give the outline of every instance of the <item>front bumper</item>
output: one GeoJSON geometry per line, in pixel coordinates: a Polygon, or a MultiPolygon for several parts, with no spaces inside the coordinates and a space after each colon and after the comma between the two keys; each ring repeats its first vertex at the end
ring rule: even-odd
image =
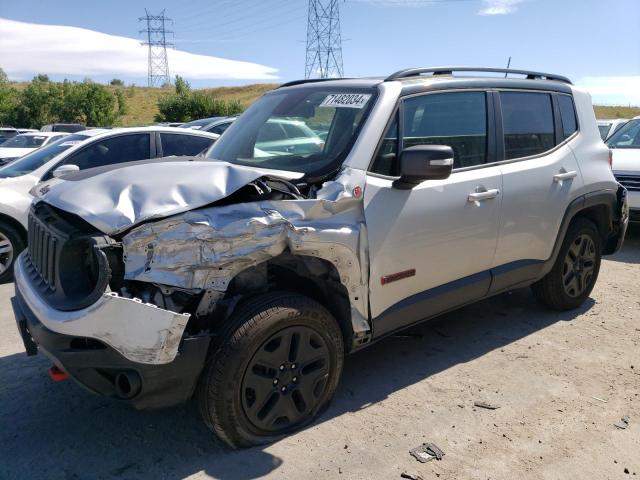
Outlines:
{"type": "Polygon", "coordinates": [[[66,372],[77,382],[94,393],[126,400],[137,408],[159,408],[183,403],[191,397],[205,361],[210,341],[210,336],[189,337],[182,340],[177,354],[172,362],[159,365],[139,363],[128,359],[111,347],[102,342],[85,337],[68,335],[50,330],[37,318],[22,295],[21,290],[17,287],[12,303],[18,327],[28,354],[34,356],[40,349],[60,368],[66,372]],[[129,379],[129,388],[123,389],[120,380],[123,376],[129,379]]]}
{"type": "Polygon", "coordinates": [[[47,329],[61,334],[91,338],[105,343],[130,361],[148,364],[162,364],[172,362],[176,356],[184,330],[190,315],[177,313],[162,309],[150,304],[146,304],[139,300],[120,297],[116,294],[105,294],[94,304],[86,308],[73,311],[62,311],[53,308],[40,297],[32,283],[38,281],[25,266],[25,252],[16,259],[14,270],[15,286],[25,304],[32,313],[47,329]]]}

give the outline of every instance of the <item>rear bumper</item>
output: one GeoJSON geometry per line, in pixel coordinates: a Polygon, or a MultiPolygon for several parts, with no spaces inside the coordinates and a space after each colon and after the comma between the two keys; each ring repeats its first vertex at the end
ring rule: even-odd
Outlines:
{"type": "Polygon", "coordinates": [[[102,342],[93,339],[54,332],[43,325],[25,301],[18,287],[12,303],[18,327],[28,354],[35,355],[39,350],[46,354],[61,369],[67,373],[77,382],[94,393],[125,400],[137,408],[159,408],[183,403],[191,397],[205,361],[210,341],[210,336],[190,337],[183,339],[178,352],[173,362],[157,365],[140,363],[129,360],[113,348],[102,342]],[[122,385],[123,376],[127,378],[128,388],[122,385]]]}
{"type": "Polygon", "coordinates": [[[622,246],[630,219],[631,212],[629,207],[628,198],[628,192],[623,186],[619,186],[616,196],[616,209],[612,221],[612,233],[610,235],[603,253],[606,254],[612,254],[617,252],[622,246]]]}

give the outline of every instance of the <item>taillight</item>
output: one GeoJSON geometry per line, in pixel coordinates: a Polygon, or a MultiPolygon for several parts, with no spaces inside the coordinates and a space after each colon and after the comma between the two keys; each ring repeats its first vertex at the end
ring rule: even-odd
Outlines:
{"type": "Polygon", "coordinates": [[[609,165],[612,170],[613,157],[613,153],[611,149],[609,149],[609,165]]]}

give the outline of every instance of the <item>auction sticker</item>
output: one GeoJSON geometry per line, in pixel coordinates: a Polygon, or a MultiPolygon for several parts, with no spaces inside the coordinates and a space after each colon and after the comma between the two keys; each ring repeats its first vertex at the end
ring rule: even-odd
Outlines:
{"type": "Polygon", "coordinates": [[[339,93],[337,94],[331,94],[327,96],[319,106],[322,107],[351,108],[359,109],[363,108],[371,97],[371,94],[347,93],[339,93]]]}

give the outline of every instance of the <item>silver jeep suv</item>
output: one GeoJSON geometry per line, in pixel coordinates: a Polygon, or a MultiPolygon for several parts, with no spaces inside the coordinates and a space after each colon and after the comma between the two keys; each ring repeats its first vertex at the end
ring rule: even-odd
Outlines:
{"type": "Polygon", "coordinates": [[[186,157],[134,162],[82,171],[39,185],[29,219],[29,246],[16,263],[15,315],[28,353],[42,349],[56,362],[50,373],[59,380],[69,376],[93,392],[130,402],[138,408],[173,405],[195,396],[207,426],[232,447],[266,443],[310,423],[332,398],[347,355],[392,333],[468,303],[528,284],[543,304],[558,310],[576,309],[588,297],[598,276],[601,257],[619,250],[629,221],[625,192],[612,175],[609,151],[600,138],[589,96],[558,75],[508,70],[509,77],[487,75],[505,70],[450,68],[406,69],[383,79],[349,79],[292,82],[264,95],[234,122],[203,159],[186,157]],[[303,141],[292,134],[290,144],[273,149],[258,141],[285,120],[307,125],[319,148],[298,150],[303,141]],[[461,76],[456,74],[474,71],[483,75],[461,76]]]}

